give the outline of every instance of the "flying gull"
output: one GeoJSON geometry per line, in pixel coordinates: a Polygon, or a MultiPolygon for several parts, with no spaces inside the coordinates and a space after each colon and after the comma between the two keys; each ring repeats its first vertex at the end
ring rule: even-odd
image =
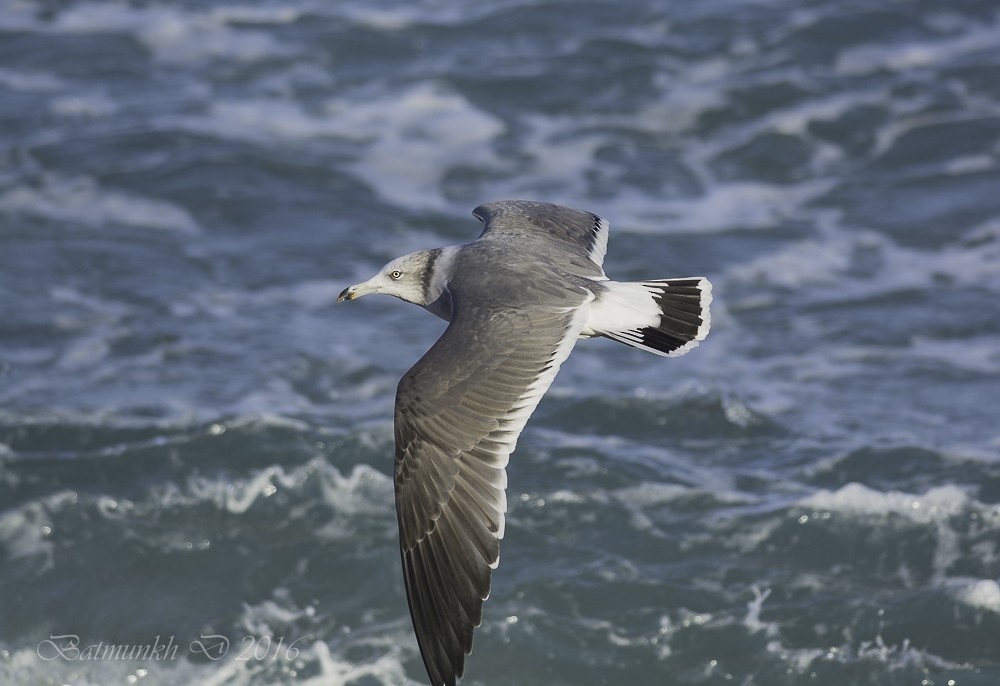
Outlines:
{"type": "Polygon", "coordinates": [[[504,534],[508,459],[526,422],[579,338],[602,336],[667,357],[685,354],[707,336],[710,326],[711,282],[702,277],[626,282],[610,281],[601,267],[607,250],[609,223],[595,214],[550,204],[516,200],[483,204],[472,213],[486,225],[479,238],[468,244],[415,252],[390,261],[373,278],[343,290],[337,302],[379,292],[418,305],[450,323],[441,337],[403,377],[397,388],[394,424],[395,448],[394,483],[404,582],[416,638],[432,686],[453,686],[463,670],[499,558],[499,542],[504,534]]]}

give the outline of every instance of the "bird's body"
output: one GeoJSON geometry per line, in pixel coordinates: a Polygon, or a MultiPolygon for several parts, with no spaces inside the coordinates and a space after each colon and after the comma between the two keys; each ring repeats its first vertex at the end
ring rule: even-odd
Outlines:
{"type": "Polygon", "coordinates": [[[397,389],[395,420],[396,454],[394,476],[404,581],[419,648],[433,686],[452,685],[463,672],[465,655],[471,651],[473,629],[479,625],[504,531],[506,466],[521,431],[579,337],[603,336],[665,356],[684,354],[708,334],[711,284],[701,277],[629,283],[609,281],[602,266],[607,245],[608,223],[596,215],[554,205],[524,201],[505,201],[479,206],[473,213],[487,225],[479,239],[469,244],[418,252],[393,260],[370,280],[344,290],[339,300],[384,292],[421,306],[451,323],[439,340],[403,377],[397,389]]]}

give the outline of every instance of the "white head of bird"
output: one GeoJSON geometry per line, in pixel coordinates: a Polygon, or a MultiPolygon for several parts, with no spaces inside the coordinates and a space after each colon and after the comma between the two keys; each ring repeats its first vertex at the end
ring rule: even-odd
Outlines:
{"type": "Polygon", "coordinates": [[[339,295],[337,302],[356,299],[365,295],[379,293],[394,296],[408,302],[419,305],[426,305],[429,283],[428,271],[431,266],[435,251],[418,251],[395,259],[386,264],[372,277],[368,280],[344,289],[339,295]]]}

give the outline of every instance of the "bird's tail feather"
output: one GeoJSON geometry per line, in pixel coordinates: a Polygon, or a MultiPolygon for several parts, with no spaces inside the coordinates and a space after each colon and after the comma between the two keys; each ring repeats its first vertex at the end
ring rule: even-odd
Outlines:
{"type": "MultiPolygon", "coordinates": [[[[696,347],[709,333],[711,318],[712,286],[708,279],[701,277],[692,277],[646,281],[624,284],[630,287],[631,292],[644,299],[651,297],[659,316],[646,317],[640,325],[619,327],[615,330],[602,330],[600,334],[625,344],[665,356],[679,356],[696,347]],[[640,291],[633,286],[641,286],[640,291]]],[[[642,309],[648,311],[649,300],[644,301],[642,309]]]]}

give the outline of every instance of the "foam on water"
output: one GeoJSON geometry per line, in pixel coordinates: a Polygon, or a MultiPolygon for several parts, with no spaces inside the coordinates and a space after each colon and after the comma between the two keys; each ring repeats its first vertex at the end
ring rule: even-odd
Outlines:
{"type": "Polygon", "coordinates": [[[966,242],[935,250],[928,250],[900,246],[878,233],[861,229],[847,230],[838,218],[832,216],[825,220],[819,238],[802,240],[758,258],[739,263],[727,272],[726,277],[742,287],[757,285],[800,290],[798,299],[820,302],[848,302],[875,298],[896,292],[933,287],[944,279],[956,285],[998,287],[994,265],[1000,254],[1000,243],[995,237],[997,226],[990,222],[974,229],[966,242]]]}
{"type": "MultiPolygon", "coordinates": [[[[207,114],[168,120],[173,124],[226,137],[236,136],[271,144],[283,139],[342,138],[362,143],[363,149],[352,170],[386,199],[400,206],[457,209],[442,186],[451,172],[471,166],[499,176],[494,195],[523,195],[531,191],[546,197],[585,203],[589,192],[585,178],[602,170],[594,155],[602,146],[619,142],[607,128],[626,126],[660,136],[688,131],[700,117],[726,104],[719,97],[730,84],[737,60],[717,57],[701,70],[685,64],[672,79],[663,79],[659,103],[645,103],[636,115],[611,114],[572,118],[527,112],[517,118],[519,148],[531,156],[528,166],[496,154],[494,143],[510,129],[507,122],[473,106],[458,94],[430,81],[382,95],[364,91],[328,101],[323,111],[307,111],[294,100],[263,100],[213,101],[207,114]],[[692,88],[706,94],[706,98],[691,97],[692,88]],[[677,114],[683,108],[691,109],[689,118],[677,114]]],[[[882,150],[912,124],[895,124],[909,112],[924,108],[914,99],[896,98],[886,101],[883,90],[868,88],[797,101],[762,116],[719,129],[710,139],[688,141],[684,159],[707,189],[691,198],[668,199],[621,188],[600,207],[620,224],[652,231],[679,229],[721,230],[768,226],[801,214],[807,204],[829,190],[831,183],[822,177],[829,172],[838,173],[842,155],[833,147],[819,142],[809,129],[811,122],[831,120],[864,106],[887,106],[893,114],[883,131],[876,133],[882,150]],[[813,164],[820,176],[789,187],[747,181],[721,182],[706,166],[721,153],[736,149],[768,132],[798,137],[814,145],[813,164]]],[[[808,82],[810,77],[802,69],[789,68],[786,73],[769,73],[775,85],[808,82]]],[[[232,19],[217,12],[211,15],[224,22],[232,19]]],[[[283,15],[273,21],[291,20],[283,15]]]]}
{"type": "Polygon", "coordinates": [[[889,9],[736,1],[661,7],[539,2],[452,4],[300,0],[222,4],[71,2],[39,12],[37,3],[12,0],[0,8],[0,27],[18,46],[0,72],[0,233],[0,286],[8,306],[0,326],[0,495],[17,499],[0,510],[1,589],[25,619],[0,621],[0,682],[92,684],[419,684],[423,676],[400,582],[391,479],[393,388],[444,325],[391,300],[333,308],[340,290],[399,253],[475,237],[470,207],[499,197],[530,196],[599,211],[614,223],[609,274],[705,273],[716,285],[712,335],[695,354],[667,362],[600,340],[579,345],[524,434],[511,466],[510,531],[469,672],[472,682],[649,683],[906,686],[924,681],[992,684],[1000,608],[995,411],[1000,341],[993,304],[1000,289],[1000,232],[990,188],[997,166],[996,12],[981,0],[942,10],[907,2],[889,9]],[[148,625],[170,630],[171,615],[234,636],[303,636],[295,661],[181,660],[165,665],[43,661],[34,650],[47,628],[31,617],[141,638],[148,625]],[[157,574],[184,593],[146,587],[157,574]],[[105,603],[108,574],[120,584],[105,603]]]}
{"type": "Polygon", "coordinates": [[[966,22],[956,18],[963,26],[947,26],[948,32],[956,35],[935,40],[909,42],[895,45],[862,45],[844,49],[838,56],[834,67],[836,72],[844,75],[857,76],[881,70],[912,73],[919,70],[952,62],[972,54],[993,52],[1000,41],[1000,20],[987,24],[966,22]]]}
{"type": "Polygon", "coordinates": [[[345,684],[357,681],[371,681],[376,684],[408,686],[419,686],[420,682],[409,679],[404,671],[400,655],[402,651],[397,647],[387,646],[383,652],[373,659],[360,662],[353,662],[333,654],[325,642],[299,643],[299,656],[294,667],[282,671],[262,669],[246,661],[230,660],[223,663],[199,668],[188,667],[187,672],[192,686],[244,686],[256,683],[263,677],[272,679],[271,683],[322,686],[329,684],[345,684]],[[299,677],[300,671],[309,676],[299,677]]]}
{"type": "Polygon", "coordinates": [[[339,136],[352,138],[357,135],[334,118],[309,113],[297,102],[281,99],[243,99],[238,101],[219,100],[211,103],[207,114],[164,120],[163,126],[172,126],[225,138],[234,138],[267,144],[277,144],[284,141],[301,141],[306,139],[339,136]]]}
{"type": "Polygon", "coordinates": [[[433,83],[420,83],[400,93],[378,98],[367,104],[329,103],[327,111],[339,117],[342,126],[360,136],[369,136],[375,141],[367,146],[361,160],[354,165],[360,176],[388,200],[402,206],[442,208],[447,206],[440,193],[443,176],[452,168],[461,168],[474,159],[477,167],[489,166],[492,158],[491,142],[505,130],[501,121],[474,107],[463,97],[433,83]]]}
{"type": "Polygon", "coordinates": [[[251,18],[255,11],[249,7],[244,15],[237,11],[186,11],[164,5],[130,7],[116,3],[86,2],[64,8],[50,21],[39,20],[34,13],[13,14],[5,12],[0,22],[10,28],[29,29],[58,34],[89,34],[122,33],[132,35],[148,48],[157,60],[170,64],[188,64],[210,59],[222,59],[245,63],[258,61],[288,54],[290,50],[288,46],[278,44],[269,34],[259,31],[228,26],[229,21],[256,21],[267,18],[288,20],[287,14],[271,12],[256,12],[257,18],[251,18]]]}
{"type": "Polygon", "coordinates": [[[993,579],[963,579],[953,578],[948,580],[947,587],[955,599],[972,607],[987,610],[994,613],[1000,614],[1000,583],[993,579]]]}
{"type": "Polygon", "coordinates": [[[117,112],[118,107],[114,101],[106,96],[99,94],[92,94],[88,95],[69,95],[53,98],[50,104],[51,111],[58,116],[90,119],[105,118],[112,116],[117,112]]]}
{"type": "Polygon", "coordinates": [[[474,6],[461,8],[434,0],[419,0],[403,4],[390,1],[370,2],[362,4],[340,3],[333,5],[321,1],[308,3],[311,11],[346,19],[360,27],[388,33],[394,33],[421,26],[436,26],[440,27],[459,26],[520,7],[531,5],[531,0],[482,1],[474,6]]]}
{"type": "Polygon", "coordinates": [[[7,510],[0,514],[0,539],[6,552],[5,560],[27,562],[35,573],[40,574],[53,568],[55,547],[49,538],[52,531],[52,524],[49,509],[75,504],[78,495],[70,490],[52,495],[41,501],[31,502],[24,506],[7,510]]]}
{"type": "MultiPolygon", "coordinates": [[[[369,541],[381,537],[384,546],[395,546],[395,519],[391,511],[392,489],[390,478],[364,464],[344,472],[318,457],[290,469],[277,465],[251,471],[246,478],[189,477],[182,485],[153,486],[144,496],[129,499],[62,491],[0,513],[0,546],[5,552],[5,562],[37,575],[52,574],[56,548],[65,549],[67,536],[56,522],[65,522],[72,530],[78,513],[88,519],[92,533],[110,526],[124,536],[133,536],[133,523],[167,519],[175,523],[161,534],[143,535],[142,548],[148,545],[167,561],[204,551],[226,542],[200,538],[207,529],[189,517],[203,518],[205,504],[234,516],[234,523],[277,515],[285,526],[299,519],[304,526],[315,503],[322,503],[330,513],[309,535],[324,546],[354,546],[360,529],[369,541]]],[[[417,684],[409,679],[404,664],[416,658],[408,620],[400,616],[389,624],[378,624],[365,613],[352,628],[326,604],[300,600],[300,595],[280,585],[265,599],[245,603],[233,629],[230,650],[220,659],[194,659],[196,636],[173,635],[165,624],[161,643],[170,636],[179,647],[179,656],[165,661],[49,659],[34,646],[12,646],[0,640],[0,678],[6,683],[35,683],[38,678],[85,685],[115,683],[248,685],[265,681],[277,684],[326,684],[368,679],[380,684],[417,684]],[[255,651],[265,654],[267,659],[254,659],[255,651]]],[[[278,418],[247,418],[224,426],[214,424],[209,433],[219,436],[249,425],[301,429],[301,423],[278,418]]],[[[98,638],[81,636],[81,647],[98,638]]],[[[218,635],[218,630],[206,629],[203,634],[218,635]]]]}
{"type": "Polygon", "coordinates": [[[804,205],[819,197],[833,185],[829,181],[808,181],[793,187],[777,188],[771,185],[752,182],[714,184],[705,195],[697,198],[656,203],[652,198],[647,200],[645,211],[631,216],[630,226],[644,227],[649,231],[687,231],[696,230],[700,232],[724,231],[739,228],[768,228],[796,216],[804,205]]]}
{"type": "MultiPolygon", "coordinates": [[[[190,509],[200,504],[209,504],[233,514],[241,515],[256,507],[267,507],[263,502],[282,491],[296,498],[302,491],[319,493],[320,501],[331,508],[333,516],[315,533],[319,540],[332,541],[349,539],[362,519],[378,523],[387,537],[394,538],[394,519],[390,517],[393,497],[391,483],[388,477],[367,465],[358,465],[345,474],[321,458],[315,458],[300,466],[287,470],[279,465],[265,468],[245,478],[221,479],[193,476],[183,485],[168,484],[152,493],[147,501],[132,503],[118,510],[119,514],[128,511],[130,516],[141,517],[176,508],[190,509]]],[[[295,517],[294,510],[286,516],[295,517]]]]}
{"type": "Polygon", "coordinates": [[[356,150],[348,168],[386,200],[402,207],[433,209],[452,208],[442,194],[444,178],[450,171],[499,164],[491,145],[506,128],[500,120],[478,109],[462,96],[434,82],[422,82],[402,90],[379,94],[360,93],[354,96],[327,100],[321,111],[307,112],[296,102],[285,100],[247,100],[212,103],[206,115],[166,119],[163,126],[176,126],[217,136],[238,138],[273,145],[286,141],[300,142],[328,138],[352,143],[356,150]]]}
{"type": "Polygon", "coordinates": [[[156,229],[178,231],[191,234],[200,232],[200,226],[185,209],[171,203],[101,187],[95,179],[85,176],[69,178],[51,175],[43,178],[41,184],[16,186],[0,193],[0,210],[43,218],[51,221],[97,227],[116,225],[130,226],[142,229],[156,229]]]}
{"type": "MultiPolygon", "coordinates": [[[[962,488],[954,485],[947,485],[933,488],[922,494],[912,494],[895,491],[880,492],[858,483],[851,483],[835,491],[820,491],[802,500],[800,504],[803,508],[860,516],[887,516],[891,514],[899,515],[918,523],[929,523],[946,521],[965,510],[973,502],[962,488]]],[[[992,516],[1000,515],[999,509],[992,516]]]]}
{"type": "MultiPolygon", "coordinates": [[[[76,686],[106,686],[112,684],[160,686],[167,684],[186,684],[192,686],[248,686],[266,680],[268,684],[295,686],[322,686],[362,682],[392,686],[420,686],[424,682],[410,679],[402,661],[409,656],[397,645],[383,644],[375,658],[354,661],[333,653],[324,641],[301,641],[294,646],[297,655],[294,660],[271,663],[230,657],[219,661],[191,661],[185,656],[163,663],[144,662],[139,667],[132,661],[101,660],[76,662],[42,659],[34,648],[4,648],[0,641],[0,676],[7,684],[72,684],[76,686]]],[[[362,648],[373,646],[372,641],[358,641],[362,648]]]]}
{"type": "Polygon", "coordinates": [[[0,68],[0,85],[13,90],[31,92],[54,92],[66,88],[66,83],[50,72],[21,70],[0,68]]]}

